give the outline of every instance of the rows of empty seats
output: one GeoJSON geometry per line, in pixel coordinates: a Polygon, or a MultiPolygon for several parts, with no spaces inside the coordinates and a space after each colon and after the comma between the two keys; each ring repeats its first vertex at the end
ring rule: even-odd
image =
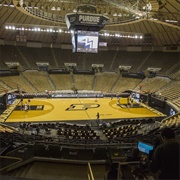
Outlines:
{"type": "Polygon", "coordinates": [[[171,73],[170,77],[173,79],[180,81],[180,72],[179,68],[180,70],[180,65],[178,65],[177,68],[174,69],[174,73],[171,73]]]}
{"type": "Polygon", "coordinates": [[[0,61],[0,70],[4,71],[5,70],[9,70],[9,69],[6,65],[4,61],[0,61]]]}
{"type": "Polygon", "coordinates": [[[3,93],[4,93],[8,90],[7,87],[3,86],[3,83],[2,85],[0,80],[0,94],[3,93]]]}
{"type": "MultiPolygon", "coordinates": [[[[7,45],[9,46],[1,46],[2,61],[7,62],[17,62],[21,64],[19,65],[23,68],[35,68],[36,66],[36,64],[32,62],[31,61],[27,62],[28,59],[26,59],[19,49],[21,47],[15,46],[11,46],[7,45]]],[[[25,51],[29,49],[27,48],[24,49],[25,51]]],[[[28,50],[30,51],[30,49],[28,50]]],[[[32,53],[28,53],[30,54],[32,53]]]]}
{"type": "Polygon", "coordinates": [[[166,97],[170,100],[171,100],[175,99],[179,97],[180,82],[180,81],[171,81],[171,82],[167,84],[167,86],[159,90],[157,93],[161,93],[162,96],[166,97]]]}
{"type": "Polygon", "coordinates": [[[100,138],[96,133],[94,130],[89,130],[79,129],[75,129],[59,128],[57,134],[61,136],[63,136],[68,139],[73,140],[99,140],[100,138]]]}
{"type": "Polygon", "coordinates": [[[114,62],[112,66],[112,69],[117,69],[120,65],[127,66],[131,66],[131,70],[129,71],[135,72],[139,72],[138,68],[139,68],[146,58],[148,56],[149,52],[140,52],[142,53],[136,52],[132,52],[122,51],[118,51],[120,52],[116,52],[113,61],[114,59],[114,62]]]}
{"type": "Polygon", "coordinates": [[[109,140],[114,139],[129,137],[130,139],[130,137],[135,135],[138,134],[138,130],[139,126],[137,125],[131,126],[133,125],[123,125],[125,126],[120,126],[116,128],[112,128],[103,130],[103,132],[109,140]]]}
{"type": "MultiPolygon", "coordinates": [[[[170,84],[171,80],[169,78],[161,77],[150,78],[146,78],[142,81],[141,79],[130,78],[120,77],[117,73],[98,73],[94,75],[96,76],[90,75],[79,75],[73,74],[75,88],[79,90],[84,90],[84,89],[88,90],[92,90],[107,92],[121,92],[125,90],[130,89],[139,90],[139,84],[142,84],[142,91],[152,90],[150,92],[155,92],[166,85],[170,85],[172,92],[178,89],[174,89],[174,85],[175,86],[179,87],[179,83],[170,84]]],[[[31,71],[26,71],[21,74],[24,76],[12,76],[0,77],[1,83],[2,81],[7,87],[1,87],[2,91],[8,87],[9,89],[15,89],[20,88],[26,92],[41,91],[50,90],[54,90],[54,88],[50,82],[52,82],[56,90],[72,89],[73,85],[73,80],[71,74],[47,74],[46,72],[34,70],[29,70],[31,71]],[[34,86],[35,88],[31,87],[34,86]]],[[[162,94],[165,94],[166,88],[163,90],[162,88],[162,94]]],[[[169,94],[169,88],[167,88],[168,92],[169,94]]]]}
{"type": "Polygon", "coordinates": [[[178,97],[178,98],[173,100],[173,104],[175,104],[180,110],[180,97],[178,97]]]}
{"type": "Polygon", "coordinates": [[[161,128],[168,127],[172,127],[170,128],[175,127],[176,127],[180,126],[180,114],[176,114],[178,115],[175,115],[166,119],[162,120],[160,126],[161,128]]]}
{"type": "Polygon", "coordinates": [[[65,49],[53,48],[55,49],[47,48],[35,48],[19,46],[11,46],[7,45],[5,46],[1,46],[0,53],[2,58],[2,62],[0,64],[1,69],[6,68],[4,62],[19,62],[24,69],[28,69],[37,68],[36,62],[45,62],[49,63],[49,68],[55,68],[60,67],[60,68],[64,67],[64,63],[76,63],[78,69],[91,69],[91,64],[104,64],[104,70],[113,70],[118,69],[119,65],[132,66],[131,72],[135,72],[138,71],[138,72],[147,70],[148,67],[158,67],[163,69],[159,72],[162,74],[166,74],[167,72],[172,73],[168,71],[173,66],[178,63],[179,59],[178,52],[171,53],[167,52],[139,52],[117,51],[100,51],[96,54],[89,53],[85,54],[81,53],[73,53],[71,49],[65,49]]]}
{"type": "Polygon", "coordinates": [[[94,89],[95,91],[110,92],[111,92],[112,87],[113,87],[117,80],[119,76],[117,75],[119,74],[111,73],[97,73],[95,76],[95,80],[94,89]]]}
{"type": "Polygon", "coordinates": [[[179,59],[179,55],[178,53],[164,52],[160,52],[156,51],[158,52],[152,52],[150,55],[143,64],[144,65],[140,67],[141,71],[145,71],[148,67],[152,67],[161,68],[163,69],[158,73],[161,74],[166,74],[166,73],[171,67],[177,63],[178,63],[179,59]]]}
{"type": "Polygon", "coordinates": [[[53,88],[48,80],[48,77],[47,72],[34,70],[30,70],[32,71],[26,71],[23,73],[23,77],[24,75],[30,83],[35,87],[35,90],[36,88],[38,92],[44,92],[46,90],[53,90],[53,88]]]}
{"type": "Polygon", "coordinates": [[[75,74],[73,75],[74,79],[75,86],[77,90],[92,90],[93,86],[94,76],[92,75],[79,75],[81,74],[77,75],[75,74]]]}
{"type": "Polygon", "coordinates": [[[112,90],[111,92],[116,92],[114,93],[118,92],[122,92],[128,89],[132,89],[131,90],[135,88],[141,81],[141,79],[130,78],[122,77],[120,78],[119,78],[112,90]]]}
{"type": "Polygon", "coordinates": [[[26,68],[37,68],[37,67],[36,63],[39,62],[44,62],[49,63],[50,68],[51,67],[55,67],[56,65],[54,61],[53,56],[51,52],[51,49],[49,48],[32,48],[28,47],[30,48],[22,47],[23,46],[19,47],[18,48],[19,52],[21,53],[21,57],[23,57],[26,62],[27,65],[28,63],[28,67],[26,68]]]}
{"type": "MultiPolygon", "coordinates": [[[[146,91],[150,90],[150,92],[155,92],[159,90],[161,88],[168,84],[171,80],[169,78],[157,76],[157,77],[152,78],[148,78],[148,77],[143,80],[140,84],[142,85],[142,87],[141,91],[148,92],[146,91]]],[[[134,90],[138,91],[139,89],[139,84],[134,90]]]]}
{"type": "Polygon", "coordinates": [[[1,81],[5,84],[11,89],[17,89],[19,88],[23,91],[28,92],[32,92],[32,88],[31,87],[23,77],[19,75],[20,76],[10,76],[0,77],[0,81],[1,81]]]}
{"type": "Polygon", "coordinates": [[[21,131],[19,132],[31,135],[36,135],[36,140],[46,141],[47,140],[52,142],[67,141],[71,141],[77,142],[79,141],[80,143],[86,141],[93,143],[94,142],[95,144],[97,140],[100,140],[100,136],[94,131],[96,130],[91,129],[89,125],[82,126],[74,124],[60,123],[21,123],[20,126],[21,131]]]}
{"type": "Polygon", "coordinates": [[[72,79],[70,74],[51,74],[49,75],[54,84],[56,88],[56,90],[68,90],[72,89],[72,79]]]}
{"type": "Polygon", "coordinates": [[[102,127],[102,132],[105,134],[109,141],[118,142],[133,143],[138,141],[142,141],[151,143],[152,145],[152,137],[159,132],[159,126],[160,128],[159,122],[154,121],[156,120],[149,118],[151,119],[127,119],[121,120],[111,123],[111,126],[109,127],[102,127]]]}

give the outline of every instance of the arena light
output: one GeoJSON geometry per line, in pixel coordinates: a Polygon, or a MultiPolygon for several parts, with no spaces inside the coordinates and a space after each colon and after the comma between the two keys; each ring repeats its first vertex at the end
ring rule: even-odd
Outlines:
{"type": "Polygon", "coordinates": [[[178,21],[174,20],[165,20],[166,22],[173,23],[178,23],[178,21]]]}
{"type": "MultiPolygon", "coordinates": [[[[68,30],[64,28],[59,28],[51,26],[40,26],[42,25],[35,27],[31,27],[31,25],[23,25],[25,24],[19,25],[14,25],[7,24],[6,26],[5,24],[5,29],[8,30],[24,31],[41,32],[54,33],[52,32],[61,33],[72,34],[75,32],[72,30],[68,30]]],[[[115,31],[100,31],[99,34],[99,36],[111,37],[122,38],[137,39],[141,39],[143,38],[142,34],[133,32],[122,32],[118,33],[115,31]]]]}
{"type": "Polygon", "coordinates": [[[3,6],[5,7],[9,6],[9,5],[5,0],[3,6]]]}
{"type": "Polygon", "coordinates": [[[57,10],[56,9],[54,6],[50,9],[53,11],[57,10]]]}
{"type": "Polygon", "coordinates": [[[56,10],[59,11],[61,11],[61,8],[58,6],[56,10]]]}
{"type": "Polygon", "coordinates": [[[113,16],[117,16],[117,13],[114,13],[113,16]]]}
{"type": "Polygon", "coordinates": [[[100,33],[100,36],[104,36],[109,37],[107,36],[111,37],[122,38],[137,39],[141,39],[144,37],[140,34],[138,35],[137,33],[133,33],[129,32],[130,33],[125,32],[121,32],[121,35],[120,33],[112,32],[106,33],[108,32],[103,32],[105,33],[100,33]]]}
{"type": "Polygon", "coordinates": [[[140,19],[140,17],[138,16],[134,17],[137,19],[140,19]]]}
{"type": "Polygon", "coordinates": [[[151,20],[157,21],[159,19],[155,18],[151,18],[151,20]]]}

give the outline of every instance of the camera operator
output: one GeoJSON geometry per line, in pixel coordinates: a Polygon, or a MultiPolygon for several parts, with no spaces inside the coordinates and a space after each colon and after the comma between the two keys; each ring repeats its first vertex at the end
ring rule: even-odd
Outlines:
{"type": "Polygon", "coordinates": [[[158,146],[155,150],[152,156],[152,160],[149,165],[150,170],[154,173],[155,173],[159,171],[159,179],[174,180],[179,179],[179,162],[180,158],[179,154],[180,152],[180,148],[179,144],[175,139],[175,135],[174,131],[170,128],[166,127],[167,128],[162,129],[161,134],[161,138],[162,136],[163,143],[158,146]]]}

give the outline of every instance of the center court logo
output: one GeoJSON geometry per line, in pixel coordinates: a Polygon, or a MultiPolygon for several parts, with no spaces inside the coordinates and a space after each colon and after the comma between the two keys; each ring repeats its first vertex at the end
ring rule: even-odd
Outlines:
{"type": "Polygon", "coordinates": [[[96,108],[100,107],[100,104],[92,103],[86,103],[82,104],[72,104],[65,110],[67,111],[71,111],[82,110],[86,110],[92,108],[96,108]]]}

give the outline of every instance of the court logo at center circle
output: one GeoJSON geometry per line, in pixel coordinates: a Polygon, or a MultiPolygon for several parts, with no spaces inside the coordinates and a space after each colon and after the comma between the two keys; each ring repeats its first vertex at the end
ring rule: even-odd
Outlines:
{"type": "Polygon", "coordinates": [[[92,108],[96,108],[100,107],[100,104],[94,103],[85,103],[81,104],[72,104],[65,110],[67,111],[71,111],[82,110],[86,110],[92,108]]]}

